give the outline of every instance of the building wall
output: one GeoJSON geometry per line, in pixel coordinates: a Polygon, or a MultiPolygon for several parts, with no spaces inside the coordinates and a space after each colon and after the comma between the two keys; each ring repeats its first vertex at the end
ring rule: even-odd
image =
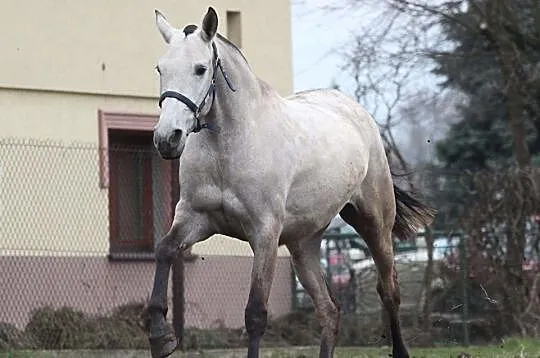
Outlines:
{"type": "Polygon", "coordinates": [[[5,2],[0,15],[0,42],[2,46],[2,65],[0,69],[0,87],[90,93],[155,98],[158,92],[157,75],[153,69],[158,57],[164,53],[166,46],[155,25],[154,7],[160,9],[173,25],[181,28],[188,23],[200,24],[208,5],[215,6],[220,19],[218,31],[227,35],[226,10],[239,10],[242,14],[242,44],[243,50],[255,72],[274,86],[284,95],[292,93],[292,74],[290,4],[288,0],[265,1],[261,0],[225,0],[203,3],[198,1],[142,0],[135,2],[128,0],[98,0],[87,2],[56,0],[43,1],[33,0],[5,2]]]}
{"type": "Polygon", "coordinates": [[[96,147],[68,148],[50,141],[38,144],[36,140],[16,141],[5,141],[0,144],[0,163],[2,171],[0,198],[3,214],[0,220],[0,227],[2,232],[1,253],[5,255],[15,254],[28,255],[105,255],[108,251],[108,198],[106,190],[98,190],[99,181],[98,152],[96,147]]]}
{"type": "MultiPolygon", "coordinates": [[[[166,47],[155,25],[154,7],[163,12],[171,23],[180,28],[189,23],[200,24],[208,5],[215,6],[220,20],[218,31],[227,35],[226,10],[242,11],[242,49],[255,73],[273,86],[283,95],[290,95],[293,89],[292,74],[290,0],[225,0],[208,2],[167,0],[111,1],[19,0],[4,3],[0,15],[0,42],[2,46],[2,65],[0,69],[0,270],[1,320],[24,325],[31,309],[45,304],[66,305],[92,312],[105,312],[126,301],[147,299],[150,293],[154,264],[147,262],[111,262],[105,256],[108,252],[108,191],[99,186],[98,131],[98,110],[157,115],[158,78],[153,66],[166,47]]],[[[186,326],[208,326],[218,319],[232,326],[242,326],[243,308],[247,299],[252,254],[248,244],[217,235],[195,246],[192,252],[206,258],[186,265],[186,326]]],[[[287,257],[280,257],[270,304],[271,314],[278,315],[290,309],[290,265],[287,257]]],[[[281,247],[279,256],[288,256],[287,250],[281,247]]]]}
{"type": "MultiPolygon", "coordinates": [[[[252,257],[240,256],[204,256],[204,260],[200,258],[191,263],[187,263],[185,267],[185,313],[186,327],[195,327],[206,328],[215,327],[221,324],[227,327],[244,327],[244,311],[249,295],[252,257]]],[[[269,317],[278,317],[290,312],[292,303],[291,265],[288,257],[278,257],[276,264],[276,268],[268,304],[269,317]]]]}
{"type": "MultiPolygon", "coordinates": [[[[0,141],[0,225],[0,254],[53,255],[86,255],[107,254],[109,247],[109,235],[108,190],[100,187],[99,151],[96,143],[86,144],[85,138],[93,136],[92,128],[77,130],[76,126],[68,130],[51,131],[50,136],[45,135],[41,137],[50,139],[4,139],[0,141]]],[[[215,236],[193,247],[194,254],[211,255],[228,255],[253,256],[249,244],[221,235],[215,236]]],[[[39,99],[43,106],[28,106],[22,116],[38,116],[50,110],[53,114],[57,106],[48,106],[50,98],[56,95],[43,94],[39,99]]],[[[92,107],[92,98],[85,101],[70,101],[71,105],[66,107],[63,114],[57,117],[60,124],[72,115],[77,117],[77,108],[92,107]]],[[[45,121],[38,127],[45,132],[60,125],[45,121]]],[[[286,247],[279,247],[278,255],[289,255],[286,247]]],[[[114,108],[121,108],[124,104],[117,98],[113,98],[120,104],[114,108]]],[[[22,97],[13,96],[13,102],[21,101],[22,97]]],[[[10,132],[10,127],[6,126],[5,134],[10,132]]],[[[97,114],[93,121],[97,127],[97,114]]]]}
{"type": "Polygon", "coordinates": [[[55,92],[5,89],[0,92],[0,106],[3,118],[1,136],[5,138],[0,144],[0,165],[2,169],[1,179],[0,203],[4,214],[0,220],[2,226],[1,249],[10,252],[24,251],[28,254],[106,254],[108,250],[108,191],[99,187],[98,136],[98,108],[112,108],[146,113],[156,104],[150,99],[144,99],[55,92]]]}
{"type": "MultiPolygon", "coordinates": [[[[64,306],[71,307],[92,314],[109,314],[114,307],[133,302],[147,302],[150,296],[155,265],[151,262],[112,262],[104,257],[35,257],[19,256],[0,256],[0,291],[2,298],[0,309],[0,321],[14,324],[21,329],[27,324],[33,309],[48,305],[57,308],[64,306]]],[[[185,327],[208,328],[223,325],[233,328],[243,327],[244,323],[244,311],[249,292],[250,269],[253,258],[232,256],[207,256],[204,260],[200,259],[185,265],[185,327]]],[[[275,277],[269,301],[269,315],[273,317],[282,315],[290,311],[292,293],[290,284],[291,272],[288,258],[282,257],[277,260],[275,277]]],[[[168,290],[170,308],[171,304],[171,283],[168,290]]],[[[171,319],[172,307],[167,318],[171,319]]]]}
{"type": "Polygon", "coordinates": [[[121,96],[111,96],[36,90],[0,89],[0,104],[2,119],[0,138],[28,138],[43,140],[61,141],[68,145],[74,143],[90,144],[98,147],[98,110],[134,113],[157,114],[157,101],[153,98],[140,98],[121,96]]]}
{"type": "MultiPolygon", "coordinates": [[[[62,174],[62,157],[51,158],[52,152],[32,150],[17,151],[13,146],[2,146],[2,160],[4,189],[0,203],[8,217],[3,220],[8,229],[1,238],[3,250],[47,248],[50,252],[108,252],[108,222],[107,189],[100,189],[97,163],[90,146],[98,146],[98,110],[133,113],[157,114],[158,78],[153,68],[157,59],[165,50],[165,45],[155,25],[154,8],[160,9],[174,26],[181,27],[188,23],[200,23],[208,5],[195,1],[139,1],[136,6],[129,0],[81,2],[21,0],[7,3],[0,16],[0,43],[4,44],[0,72],[0,106],[2,113],[0,138],[29,138],[67,148],[82,143],[89,146],[82,155],[71,159],[77,170],[62,174]],[[60,241],[57,236],[64,233],[88,234],[101,240],[80,240],[76,234],[60,241]],[[48,213],[50,232],[39,225],[21,225],[38,220],[48,220],[39,211],[48,213]],[[23,202],[7,197],[13,193],[32,193],[32,200],[23,202]],[[81,218],[88,212],[92,222],[76,222],[70,218],[81,218]],[[24,167],[18,163],[29,160],[32,166],[24,167]],[[8,230],[22,229],[11,237],[8,230]],[[15,217],[10,215],[15,207],[19,208],[15,217]],[[69,184],[74,180],[79,183],[79,187],[69,184]],[[39,190],[39,184],[48,186],[39,190]]],[[[226,10],[242,11],[242,48],[254,71],[284,95],[292,93],[292,69],[289,1],[254,1],[229,0],[209,3],[218,10],[220,33],[227,34],[226,10]]],[[[249,245],[217,237],[219,243],[198,245],[197,253],[251,255],[249,245]]]]}
{"type": "MultiPolygon", "coordinates": [[[[0,144],[0,270],[0,294],[2,301],[0,308],[0,322],[8,322],[24,327],[33,309],[46,305],[73,307],[91,313],[107,313],[119,305],[135,301],[146,301],[150,295],[155,267],[153,262],[116,262],[108,259],[108,192],[99,188],[99,169],[98,152],[95,146],[78,145],[70,146],[52,141],[24,140],[2,140],[0,144]]],[[[243,323],[243,312],[249,291],[251,267],[253,256],[248,244],[222,235],[215,236],[194,246],[192,253],[200,256],[195,261],[186,263],[185,301],[186,305],[186,325],[201,328],[209,327],[219,323],[231,327],[240,327],[243,323]]],[[[269,307],[271,315],[278,316],[289,311],[291,307],[291,267],[286,249],[281,247],[279,255],[269,307]]]]}

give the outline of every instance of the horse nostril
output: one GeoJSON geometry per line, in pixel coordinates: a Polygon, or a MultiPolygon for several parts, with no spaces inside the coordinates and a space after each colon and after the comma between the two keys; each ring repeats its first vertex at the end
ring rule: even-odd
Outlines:
{"type": "Polygon", "coordinates": [[[176,147],[180,142],[182,137],[182,130],[178,129],[174,130],[170,137],[169,141],[172,147],[176,147]]]}
{"type": "Polygon", "coordinates": [[[163,152],[165,153],[170,151],[170,146],[168,142],[158,142],[158,151],[163,152]]]}

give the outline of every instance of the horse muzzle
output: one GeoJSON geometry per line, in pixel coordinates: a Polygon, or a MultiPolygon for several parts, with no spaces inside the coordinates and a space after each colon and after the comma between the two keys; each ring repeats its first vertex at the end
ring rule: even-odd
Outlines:
{"type": "Polygon", "coordinates": [[[180,157],[185,143],[183,143],[183,130],[176,129],[166,138],[156,138],[155,142],[157,150],[162,158],[168,160],[178,159],[180,157]]]}

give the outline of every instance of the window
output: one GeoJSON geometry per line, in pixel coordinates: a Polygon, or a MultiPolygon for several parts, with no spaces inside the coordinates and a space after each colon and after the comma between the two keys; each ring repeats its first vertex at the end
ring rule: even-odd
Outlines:
{"type": "Polygon", "coordinates": [[[226,11],[227,33],[227,38],[239,48],[242,48],[241,14],[241,12],[237,11],[226,11]]]}
{"type": "Polygon", "coordinates": [[[149,116],[138,116],[100,112],[100,152],[101,188],[108,188],[109,204],[109,230],[110,254],[112,258],[139,257],[133,254],[144,254],[153,258],[154,242],[166,233],[172,221],[173,208],[177,198],[177,185],[178,161],[167,161],[162,159],[153,147],[152,129],[157,117],[149,116]]]}

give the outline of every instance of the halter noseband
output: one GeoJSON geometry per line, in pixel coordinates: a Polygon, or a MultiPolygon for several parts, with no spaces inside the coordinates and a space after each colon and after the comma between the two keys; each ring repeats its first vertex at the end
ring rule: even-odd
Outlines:
{"type": "Polygon", "coordinates": [[[230,82],[221,64],[221,60],[218,56],[216,44],[212,43],[214,58],[214,62],[212,78],[210,85],[199,105],[196,104],[190,99],[179,92],[169,90],[162,93],[158,102],[160,109],[163,101],[167,98],[174,98],[185,104],[193,113],[196,120],[196,125],[192,132],[196,133],[205,128],[211,130],[218,131],[218,128],[208,123],[201,123],[199,115],[207,100],[208,96],[212,95],[212,104],[215,98],[216,84],[215,86],[217,70],[219,68],[229,88],[234,92],[237,91],[230,82]]]}

